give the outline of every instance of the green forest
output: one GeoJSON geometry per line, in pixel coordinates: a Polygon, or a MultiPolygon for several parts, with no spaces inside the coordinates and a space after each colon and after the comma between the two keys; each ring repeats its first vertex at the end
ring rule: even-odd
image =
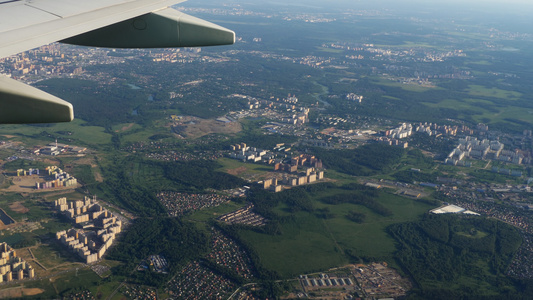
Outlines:
{"type": "Polygon", "coordinates": [[[427,214],[421,221],[392,225],[388,229],[389,233],[396,239],[398,248],[395,257],[402,268],[416,282],[416,287],[410,299],[422,299],[430,295],[443,294],[437,299],[444,299],[452,295],[461,298],[476,295],[483,297],[502,295],[514,296],[523,295],[519,284],[505,275],[506,269],[522,241],[519,232],[511,226],[499,221],[473,216],[443,215],[433,215],[427,214]]]}

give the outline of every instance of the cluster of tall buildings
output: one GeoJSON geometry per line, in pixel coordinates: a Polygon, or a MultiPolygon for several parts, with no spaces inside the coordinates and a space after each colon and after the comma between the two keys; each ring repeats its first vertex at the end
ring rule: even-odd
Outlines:
{"type": "Polygon", "coordinates": [[[403,123],[399,127],[389,130],[383,131],[383,136],[379,137],[375,139],[377,142],[386,144],[392,146],[398,146],[404,148],[408,148],[408,142],[400,141],[401,139],[411,136],[413,132],[413,124],[403,123]]]}
{"type": "Polygon", "coordinates": [[[291,116],[281,118],[282,122],[283,122],[295,125],[298,124],[306,124],[309,120],[308,116],[310,109],[303,107],[297,107],[296,105],[298,102],[298,98],[294,95],[289,94],[287,97],[282,99],[276,98],[275,101],[271,100],[262,100],[252,99],[248,103],[248,109],[256,109],[262,106],[269,109],[278,109],[285,110],[294,112],[291,116]]]}
{"type": "Polygon", "coordinates": [[[407,148],[408,146],[408,142],[403,141],[386,137],[380,137],[376,138],[376,140],[377,142],[391,146],[397,146],[403,148],[407,148]]]}
{"type": "Polygon", "coordinates": [[[22,76],[28,74],[58,74],[65,70],[65,66],[57,66],[51,63],[55,60],[60,59],[64,59],[64,54],[62,54],[58,46],[52,45],[45,46],[23,53],[6,58],[0,60],[4,67],[5,68],[2,73],[7,73],[14,76],[22,76]]]}
{"type": "Polygon", "coordinates": [[[408,123],[403,123],[398,127],[390,130],[386,130],[384,135],[392,139],[400,139],[408,137],[412,135],[413,131],[413,125],[408,123]]]}
{"type": "Polygon", "coordinates": [[[298,109],[299,111],[286,118],[282,118],[282,121],[291,124],[295,125],[298,124],[303,124],[308,123],[309,119],[308,117],[310,109],[302,107],[298,109]]]}
{"type": "Polygon", "coordinates": [[[504,150],[504,144],[498,141],[493,141],[485,139],[479,140],[474,137],[467,136],[467,137],[459,139],[459,143],[449,154],[445,161],[446,164],[456,165],[460,165],[462,160],[467,157],[478,159],[492,159],[515,164],[522,164],[524,157],[522,154],[517,151],[504,150]]]}
{"type": "Polygon", "coordinates": [[[299,156],[293,157],[291,159],[291,165],[306,166],[314,167],[315,168],[319,168],[319,169],[323,167],[322,162],[321,160],[317,158],[313,155],[307,154],[300,154],[299,156]]]}
{"type": "Polygon", "coordinates": [[[30,168],[29,170],[22,169],[18,169],[17,172],[17,177],[24,176],[39,175],[40,172],[39,169],[34,169],[30,168]]]}
{"type": "Polygon", "coordinates": [[[113,243],[117,234],[121,232],[122,222],[116,218],[113,214],[98,204],[97,200],[86,197],[82,200],[67,201],[64,197],[55,201],[55,207],[63,214],[76,224],[82,225],[85,228],[92,228],[92,230],[74,229],[74,228],[64,231],[57,232],[55,237],[88,263],[92,263],[102,258],[106,251],[113,243]]]}
{"type": "Polygon", "coordinates": [[[415,127],[415,131],[418,132],[425,133],[431,136],[437,136],[442,135],[455,136],[460,133],[461,134],[471,135],[475,131],[464,125],[456,126],[458,125],[439,125],[435,123],[430,123],[426,122],[424,123],[420,123],[415,127]]]}
{"type": "Polygon", "coordinates": [[[350,93],[346,95],[346,99],[351,100],[356,102],[361,103],[363,99],[363,96],[355,94],[356,93],[350,93]]]}
{"type": "Polygon", "coordinates": [[[315,181],[324,179],[324,171],[317,171],[316,172],[314,168],[307,168],[305,172],[300,174],[296,176],[290,176],[284,177],[283,181],[286,185],[295,186],[304,185],[306,184],[315,182],[315,181]]]}
{"type": "Polygon", "coordinates": [[[301,166],[301,167],[308,166],[313,168],[320,169],[324,166],[321,160],[312,155],[306,154],[301,154],[298,156],[292,157],[290,163],[285,164],[280,161],[274,164],[274,171],[283,171],[289,173],[293,173],[298,171],[298,167],[301,166]]]}
{"type": "MultiPolygon", "coordinates": [[[[298,156],[292,157],[290,164],[284,164],[280,162],[274,165],[274,170],[290,173],[294,173],[298,172],[298,167],[304,167],[305,171],[295,176],[290,176],[284,175],[282,183],[289,186],[297,186],[315,182],[324,178],[324,171],[316,170],[322,168],[322,161],[314,156],[309,154],[301,154],[298,156]]],[[[271,189],[276,192],[281,191],[281,187],[278,183],[277,178],[263,180],[263,187],[266,189],[271,189]]]]}
{"type": "Polygon", "coordinates": [[[58,167],[56,166],[50,166],[45,169],[48,173],[48,175],[54,178],[52,181],[40,182],[36,182],[36,189],[45,189],[63,187],[73,187],[77,186],[77,179],[71,176],[58,167]]]}
{"type": "Polygon", "coordinates": [[[15,254],[17,252],[4,242],[5,243],[0,243],[0,282],[8,282],[14,280],[20,280],[26,278],[35,278],[35,273],[33,267],[15,254]]]}
{"type": "Polygon", "coordinates": [[[247,146],[246,143],[239,143],[241,144],[231,145],[230,148],[233,152],[229,154],[229,157],[245,161],[250,161],[257,162],[264,161],[268,163],[269,160],[273,159],[275,155],[270,152],[266,150],[261,149],[247,146]]]}

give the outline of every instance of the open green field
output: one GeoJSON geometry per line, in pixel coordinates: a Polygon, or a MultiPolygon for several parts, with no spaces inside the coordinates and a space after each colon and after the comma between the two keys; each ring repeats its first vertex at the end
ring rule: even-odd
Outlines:
{"type": "MultiPolygon", "coordinates": [[[[132,160],[125,163],[127,164],[123,167],[125,167],[127,171],[126,175],[131,176],[133,183],[144,186],[157,186],[164,185],[164,182],[166,182],[166,179],[164,175],[164,170],[160,166],[156,165],[149,165],[143,161],[137,160],[132,160]]],[[[171,182],[167,182],[167,184],[171,184],[171,182]]]]}
{"type": "Polygon", "coordinates": [[[244,206],[244,204],[231,201],[227,202],[215,207],[207,208],[196,211],[189,215],[183,217],[183,220],[191,221],[195,223],[198,229],[204,230],[207,232],[209,228],[207,228],[207,222],[216,218],[220,216],[237,210],[244,206]]]}
{"type": "Polygon", "coordinates": [[[491,97],[509,100],[515,100],[521,97],[522,95],[521,93],[513,91],[499,89],[491,86],[491,88],[479,85],[469,85],[468,93],[473,96],[491,97]]]}
{"type": "Polygon", "coordinates": [[[397,87],[401,88],[406,91],[415,92],[424,92],[430,90],[439,89],[441,88],[435,87],[430,87],[413,84],[405,84],[398,82],[393,81],[386,79],[376,77],[372,77],[372,82],[376,84],[391,87],[397,87]]]}
{"type": "Polygon", "coordinates": [[[470,238],[479,239],[485,237],[489,235],[489,233],[482,231],[476,230],[476,231],[472,233],[470,232],[456,232],[456,234],[466,237],[470,238]]]}
{"type": "Polygon", "coordinates": [[[69,264],[77,260],[73,260],[73,254],[67,251],[69,249],[61,249],[55,244],[40,244],[37,248],[31,249],[36,259],[45,267],[49,269],[54,268],[60,265],[65,264],[69,264]]]}
{"type": "Polygon", "coordinates": [[[477,121],[481,121],[485,119],[490,119],[491,123],[502,122],[510,122],[507,120],[517,120],[531,124],[533,124],[533,109],[524,108],[513,106],[504,106],[506,107],[501,107],[499,112],[495,113],[486,111],[482,114],[473,116],[477,121]]]}
{"type": "Polygon", "coordinates": [[[462,99],[460,102],[459,100],[447,99],[448,100],[443,100],[437,103],[426,102],[422,102],[422,104],[432,107],[456,109],[457,110],[466,110],[487,111],[482,107],[485,105],[493,105],[493,102],[487,100],[475,99],[462,99]]]}
{"type": "Polygon", "coordinates": [[[57,291],[64,292],[76,289],[85,289],[97,286],[101,280],[99,276],[88,267],[80,267],[70,271],[54,280],[52,284],[57,291]]]}
{"type": "Polygon", "coordinates": [[[197,221],[207,221],[212,219],[239,209],[245,205],[242,203],[238,203],[230,201],[214,207],[213,207],[200,210],[195,212],[189,217],[185,217],[184,220],[189,219],[197,221]]]}
{"type": "MultiPolygon", "coordinates": [[[[132,143],[142,141],[148,141],[150,137],[158,134],[162,134],[171,136],[172,134],[170,128],[163,126],[166,125],[162,122],[157,121],[157,126],[142,127],[136,124],[131,127],[131,128],[121,132],[118,126],[114,126],[115,130],[119,130],[118,134],[121,134],[121,142],[128,143],[132,143]]],[[[124,128],[123,124],[120,128],[124,128]]]]}
{"type": "Polygon", "coordinates": [[[4,125],[2,127],[2,134],[13,135],[18,136],[22,135],[27,136],[33,136],[39,134],[44,131],[61,137],[62,136],[74,140],[73,144],[75,144],[77,140],[85,145],[96,145],[109,144],[111,141],[111,135],[105,132],[104,127],[92,126],[86,126],[86,122],[76,118],[73,122],[66,123],[48,124],[45,126],[4,125]]]}
{"type": "MultiPolygon", "coordinates": [[[[99,285],[93,286],[89,289],[93,295],[94,296],[98,299],[100,299],[98,298],[107,299],[102,297],[107,297],[111,295],[113,292],[121,283],[117,281],[113,281],[109,282],[103,282],[99,285]]],[[[113,299],[124,299],[123,295],[119,293],[117,293],[113,299]],[[116,297],[118,295],[121,297],[116,297]]]]}
{"type": "Polygon", "coordinates": [[[20,194],[12,193],[7,193],[0,196],[0,207],[11,217],[18,222],[26,220],[32,222],[50,218],[52,214],[51,210],[42,202],[33,197],[31,198],[22,197],[20,194]]]}
{"type": "MultiPolygon", "coordinates": [[[[437,103],[422,102],[424,105],[435,108],[444,108],[456,110],[460,112],[465,111],[476,112],[470,116],[477,122],[488,123],[488,124],[501,122],[506,124],[510,120],[516,120],[528,123],[533,123],[533,109],[526,109],[515,106],[495,106],[493,102],[486,100],[465,98],[460,101],[449,99],[441,101],[437,103]],[[491,110],[484,108],[485,107],[490,106],[491,110]]],[[[462,118],[467,116],[462,113],[458,113],[462,118]]]]}
{"type": "MultiPolygon", "coordinates": [[[[386,193],[380,193],[380,197],[376,200],[392,211],[393,215],[389,217],[384,217],[376,214],[364,206],[347,203],[332,205],[325,204],[315,199],[312,204],[315,209],[328,208],[334,217],[329,219],[318,218],[314,213],[299,212],[294,215],[295,220],[280,224],[282,235],[269,235],[247,230],[241,232],[241,237],[254,247],[265,267],[278,272],[285,277],[327,269],[332,267],[336,267],[349,262],[349,258],[346,254],[354,255],[358,257],[385,260],[394,265],[392,255],[395,250],[394,239],[386,233],[386,227],[392,224],[416,220],[434,206],[386,193]],[[361,224],[347,220],[346,215],[350,210],[366,214],[366,221],[361,224]]],[[[279,215],[287,215],[284,204],[280,204],[275,210],[279,215]]],[[[316,196],[325,196],[339,191],[328,190],[316,196]]]]}
{"type": "Polygon", "coordinates": [[[262,234],[252,231],[246,231],[242,232],[242,236],[247,242],[251,244],[259,255],[264,267],[278,272],[285,277],[290,277],[299,273],[307,273],[326,269],[344,264],[348,262],[347,258],[343,254],[340,248],[336,246],[332,236],[324,223],[313,215],[308,213],[297,213],[295,223],[282,225],[282,235],[276,236],[262,234]]]}
{"type": "Polygon", "coordinates": [[[233,174],[244,179],[248,179],[257,177],[261,175],[266,175],[265,172],[274,172],[274,166],[255,163],[245,162],[240,161],[235,159],[225,158],[221,158],[216,161],[222,166],[217,170],[228,173],[233,174]]]}
{"type": "Polygon", "coordinates": [[[77,191],[72,191],[74,192],[62,194],[59,196],[56,194],[48,195],[44,194],[43,197],[45,201],[53,203],[56,200],[61,197],[66,197],[68,201],[69,200],[82,200],[86,195],[81,193],[77,191]]]}

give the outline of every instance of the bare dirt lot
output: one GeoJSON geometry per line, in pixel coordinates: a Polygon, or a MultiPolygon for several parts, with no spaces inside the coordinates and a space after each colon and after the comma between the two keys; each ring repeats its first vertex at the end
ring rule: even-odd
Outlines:
{"type": "Polygon", "coordinates": [[[26,213],[30,210],[24,206],[23,206],[21,202],[18,201],[13,203],[9,206],[11,210],[12,210],[19,213],[26,213]]]}
{"type": "Polygon", "coordinates": [[[248,170],[247,169],[246,167],[238,167],[240,168],[231,169],[227,169],[226,171],[228,174],[236,176],[248,170]]]}
{"type": "Polygon", "coordinates": [[[0,290],[0,299],[7,299],[18,298],[28,296],[32,296],[37,295],[43,292],[44,292],[44,290],[37,288],[24,288],[23,286],[19,286],[19,287],[8,288],[6,289],[0,290]]]}
{"type": "Polygon", "coordinates": [[[123,132],[131,128],[134,124],[135,123],[130,123],[124,126],[119,130],[115,130],[115,132],[123,132]]]}

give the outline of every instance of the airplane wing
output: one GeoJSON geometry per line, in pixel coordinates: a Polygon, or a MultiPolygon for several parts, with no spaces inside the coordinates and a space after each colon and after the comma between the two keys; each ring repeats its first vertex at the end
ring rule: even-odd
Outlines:
{"type": "MultiPolygon", "coordinates": [[[[78,45],[118,48],[145,48],[190,47],[234,44],[235,40],[235,33],[218,25],[190,16],[169,7],[185,0],[0,0],[0,58],[12,55],[56,41],[78,45]]],[[[70,103],[37,89],[4,76],[0,76],[0,123],[38,123],[67,122],[73,120],[73,109],[70,103]]]]}

